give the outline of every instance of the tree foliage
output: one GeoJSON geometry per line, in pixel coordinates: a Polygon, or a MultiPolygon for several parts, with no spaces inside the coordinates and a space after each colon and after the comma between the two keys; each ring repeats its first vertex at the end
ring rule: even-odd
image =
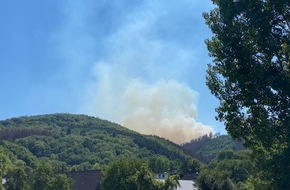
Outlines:
{"type": "Polygon", "coordinates": [[[36,161],[36,167],[32,168],[25,165],[26,164],[18,161],[20,160],[15,160],[15,157],[12,156],[11,160],[8,156],[9,162],[6,161],[3,165],[10,169],[4,171],[7,171],[3,174],[4,170],[1,170],[1,182],[2,178],[6,179],[6,183],[4,183],[4,187],[0,187],[0,189],[13,190],[19,190],[23,189],[28,190],[32,190],[42,189],[40,190],[51,189],[68,190],[71,188],[72,182],[67,176],[58,172],[54,168],[49,162],[41,161],[36,161]]]}
{"type": "Polygon", "coordinates": [[[10,170],[11,170],[13,166],[12,167],[12,162],[7,154],[9,153],[2,147],[0,147],[0,172],[1,170],[0,175],[0,179],[2,179],[9,171],[10,170]]]}
{"type": "Polygon", "coordinates": [[[103,190],[173,190],[180,186],[179,181],[179,175],[171,175],[163,182],[155,179],[153,173],[150,169],[148,164],[146,162],[138,160],[127,160],[122,159],[111,162],[105,171],[102,180],[101,184],[103,190]]]}
{"type": "Polygon", "coordinates": [[[150,181],[153,175],[150,170],[163,172],[172,170],[182,172],[188,170],[187,166],[194,170],[197,166],[188,162],[195,163],[193,159],[184,153],[180,146],[169,141],[155,136],[147,136],[127,129],[119,125],[100,119],[83,115],[61,114],[52,114],[50,115],[44,115],[28,117],[23,117],[8,119],[0,122],[0,177],[10,178],[5,185],[7,189],[19,189],[19,186],[29,189],[69,189],[70,182],[63,174],[69,171],[81,171],[99,168],[103,170],[111,161],[121,159],[125,160],[130,159],[142,160],[150,165],[150,169],[137,164],[137,170],[128,170],[131,177],[126,182],[122,181],[121,184],[132,185],[132,189],[137,188],[144,188],[146,184],[142,184],[140,178],[145,177],[147,181],[150,181]],[[29,180],[29,184],[25,183],[29,180]]]}
{"type": "Polygon", "coordinates": [[[242,141],[234,140],[233,139],[230,135],[223,135],[215,134],[214,136],[212,135],[205,135],[191,141],[182,145],[182,147],[185,151],[186,152],[191,155],[195,158],[204,163],[208,163],[212,160],[216,158],[219,153],[226,150],[230,150],[237,151],[245,149],[245,148],[242,141]]]}
{"type": "Polygon", "coordinates": [[[227,131],[235,138],[240,138],[244,139],[247,146],[252,148],[261,180],[271,180],[270,182],[275,188],[284,189],[289,188],[290,166],[289,158],[290,154],[290,42],[290,0],[213,0],[217,7],[210,12],[204,14],[207,24],[214,34],[212,38],[206,41],[207,46],[210,54],[213,58],[213,63],[209,65],[207,73],[207,84],[211,91],[220,101],[220,105],[217,109],[218,114],[217,118],[225,123],[227,131]]]}
{"type": "Polygon", "coordinates": [[[170,169],[170,160],[163,156],[156,156],[152,158],[149,162],[150,168],[152,168],[152,170],[156,173],[168,172],[170,169]]]}
{"type": "Polygon", "coordinates": [[[120,157],[127,158],[140,158],[148,160],[157,156],[161,156],[165,157],[171,162],[178,160],[185,161],[189,157],[183,152],[179,146],[167,140],[153,136],[146,136],[127,129],[119,125],[100,119],[83,115],[61,114],[53,114],[49,115],[44,115],[28,117],[23,117],[8,119],[0,122],[0,138],[5,141],[0,142],[15,155],[30,166],[35,162],[35,159],[42,158],[59,161],[65,163],[74,170],[89,170],[93,168],[95,163],[99,163],[101,168],[113,160],[120,157]],[[37,156],[32,159],[31,155],[37,156]]]}
{"type": "Polygon", "coordinates": [[[216,160],[212,161],[208,166],[204,166],[201,170],[199,175],[197,178],[196,182],[201,189],[206,190],[222,190],[226,189],[230,190],[241,189],[248,189],[249,184],[247,180],[254,173],[253,168],[248,151],[232,152],[234,151],[224,151],[219,153],[216,160]]]}
{"type": "Polygon", "coordinates": [[[135,160],[127,160],[121,159],[115,161],[111,163],[105,171],[103,177],[101,185],[103,190],[155,190],[160,188],[161,184],[161,182],[156,181],[153,176],[152,172],[150,170],[148,165],[144,162],[139,161],[135,160]]]}
{"type": "Polygon", "coordinates": [[[173,190],[178,189],[176,188],[180,186],[179,179],[180,179],[179,175],[171,175],[173,176],[169,176],[167,179],[166,178],[162,188],[160,189],[165,190],[173,190]]]}

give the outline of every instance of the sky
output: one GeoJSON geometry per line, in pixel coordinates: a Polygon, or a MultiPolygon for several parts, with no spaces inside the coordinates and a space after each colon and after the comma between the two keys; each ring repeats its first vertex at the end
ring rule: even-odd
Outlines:
{"type": "Polygon", "coordinates": [[[1,89],[0,98],[0,120],[13,117],[55,113],[66,113],[85,114],[109,120],[145,134],[155,134],[172,140],[178,144],[211,132],[225,133],[224,125],[215,120],[215,109],[219,103],[215,97],[211,94],[205,83],[207,64],[211,62],[204,41],[212,36],[201,14],[214,8],[210,0],[184,0],[180,1],[170,0],[157,1],[153,0],[129,0],[93,1],[85,0],[81,1],[73,0],[29,0],[25,1],[7,0],[0,0],[0,85],[1,89]]]}

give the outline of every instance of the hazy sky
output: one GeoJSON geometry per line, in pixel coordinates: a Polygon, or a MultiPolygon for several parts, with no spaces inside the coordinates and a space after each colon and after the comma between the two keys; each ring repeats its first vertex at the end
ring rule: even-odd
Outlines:
{"type": "Polygon", "coordinates": [[[65,112],[87,114],[120,123],[144,133],[157,127],[153,125],[163,126],[162,131],[167,127],[168,131],[185,126],[182,122],[189,123],[193,122],[194,133],[202,134],[212,129],[216,132],[225,133],[224,125],[214,120],[215,113],[214,109],[219,103],[211,94],[205,84],[205,77],[207,65],[210,61],[204,40],[212,35],[202,19],[202,12],[208,11],[214,7],[210,0],[184,0],[180,1],[172,0],[161,1],[149,0],[113,0],[109,1],[103,0],[94,1],[90,0],[29,0],[25,1],[3,0],[0,3],[0,85],[1,89],[0,98],[0,119],[4,119],[18,116],[65,112]]]}

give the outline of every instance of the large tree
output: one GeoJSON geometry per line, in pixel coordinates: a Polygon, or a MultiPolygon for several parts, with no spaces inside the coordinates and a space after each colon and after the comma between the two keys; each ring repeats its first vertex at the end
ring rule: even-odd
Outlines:
{"type": "Polygon", "coordinates": [[[149,168],[148,164],[144,162],[136,160],[127,160],[122,159],[111,162],[106,169],[103,175],[101,185],[102,183],[102,189],[105,190],[156,190],[161,189],[162,183],[154,179],[153,174],[149,168]]]}
{"type": "Polygon", "coordinates": [[[212,63],[208,65],[207,78],[207,84],[211,91],[220,101],[220,105],[216,110],[218,114],[216,118],[225,123],[227,131],[235,138],[240,138],[245,140],[245,144],[253,150],[256,166],[258,169],[257,175],[262,179],[269,180],[270,186],[280,189],[289,189],[290,167],[289,156],[290,158],[290,34],[290,0],[212,0],[217,7],[204,15],[207,24],[213,32],[213,37],[206,41],[210,56],[214,57],[212,63]]]}

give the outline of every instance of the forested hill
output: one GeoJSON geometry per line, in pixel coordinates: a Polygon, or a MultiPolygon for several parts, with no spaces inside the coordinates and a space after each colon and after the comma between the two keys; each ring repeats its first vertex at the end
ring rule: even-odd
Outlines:
{"type": "Polygon", "coordinates": [[[181,150],[179,146],[167,140],[158,137],[142,135],[119,125],[108,121],[84,115],[62,114],[52,114],[50,115],[44,115],[14,118],[0,121],[0,140],[1,146],[11,154],[14,159],[21,160],[28,166],[32,166],[36,160],[41,159],[56,163],[66,168],[77,170],[88,170],[99,166],[106,165],[111,161],[120,157],[125,158],[136,159],[140,158],[150,161],[158,159],[163,159],[163,161],[178,164],[190,158],[181,150]]]}
{"type": "Polygon", "coordinates": [[[198,159],[203,162],[208,162],[217,157],[219,153],[230,150],[233,151],[238,151],[243,150],[246,148],[243,146],[243,142],[235,140],[234,140],[228,135],[215,135],[209,134],[211,135],[205,135],[193,140],[190,142],[183,144],[182,147],[186,153],[198,159]]]}

